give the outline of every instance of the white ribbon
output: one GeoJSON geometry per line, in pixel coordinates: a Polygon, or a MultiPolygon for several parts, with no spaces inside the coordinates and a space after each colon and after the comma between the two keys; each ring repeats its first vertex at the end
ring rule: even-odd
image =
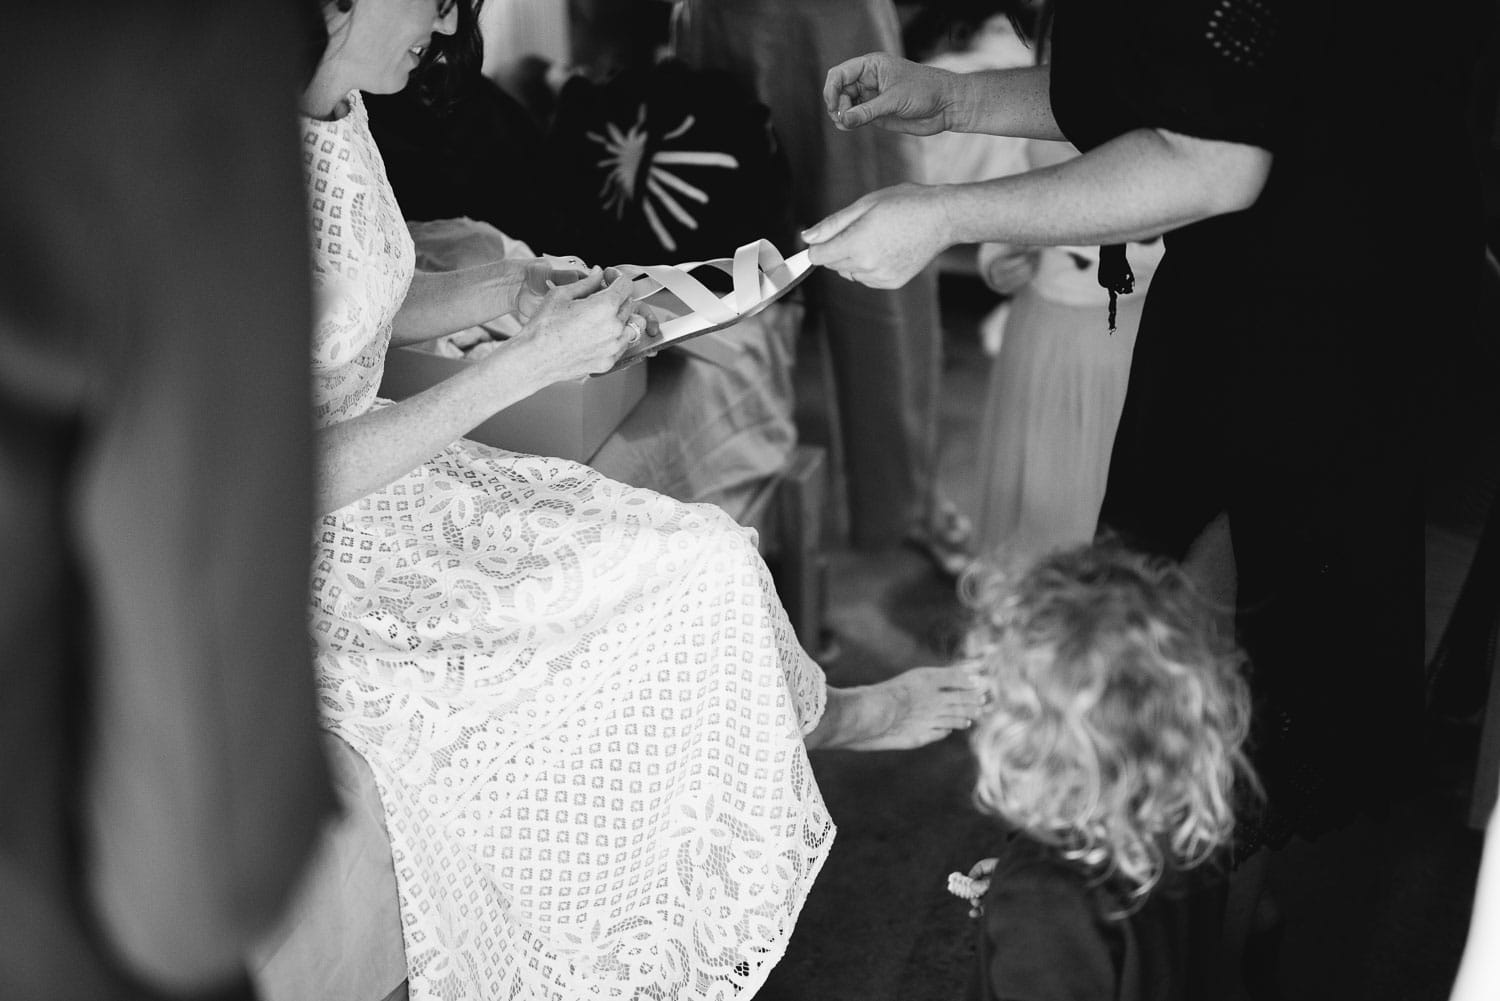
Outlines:
{"type": "Polygon", "coordinates": [[[785,259],[770,241],[761,239],[738,248],[733,257],[674,265],[621,265],[616,270],[634,280],[632,299],[641,302],[664,289],[679,299],[691,312],[661,323],[662,336],[652,347],[733,323],[756,311],[805,275],[812,267],[807,250],[785,259]],[[729,293],[719,297],[689,273],[706,266],[732,276],[734,286],[729,293]]]}

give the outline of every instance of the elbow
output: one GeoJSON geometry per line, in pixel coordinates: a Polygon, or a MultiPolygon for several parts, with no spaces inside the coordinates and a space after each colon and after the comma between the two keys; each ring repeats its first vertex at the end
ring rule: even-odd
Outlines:
{"type": "Polygon", "coordinates": [[[1159,135],[1170,151],[1170,155],[1186,169],[1178,175],[1188,182],[1185,190],[1197,192],[1195,217],[1202,218],[1242,211],[1254,205],[1260,196],[1270,172],[1273,157],[1270,151],[1253,145],[1200,138],[1159,130],[1159,135]]]}
{"type": "Polygon", "coordinates": [[[1206,175],[1208,182],[1205,197],[1209,215],[1221,215],[1247,210],[1256,203],[1263,190],[1271,168],[1272,154],[1265,149],[1241,144],[1215,143],[1220,149],[1213,151],[1206,175]]]}

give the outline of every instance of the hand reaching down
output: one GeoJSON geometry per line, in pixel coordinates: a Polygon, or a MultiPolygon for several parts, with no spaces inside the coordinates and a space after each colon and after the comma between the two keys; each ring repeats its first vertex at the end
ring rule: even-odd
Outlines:
{"type": "Polygon", "coordinates": [[[947,213],[935,193],[941,189],[914,184],[902,184],[869,193],[806,230],[801,236],[810,244],[811,263],[831,269],[846,278],[876,289],[901,288],[953,242],[947,213]]]}

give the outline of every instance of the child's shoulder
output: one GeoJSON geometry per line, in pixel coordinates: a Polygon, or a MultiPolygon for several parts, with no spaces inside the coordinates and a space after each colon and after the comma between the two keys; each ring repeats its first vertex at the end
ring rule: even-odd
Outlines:
{"type": "MultiPolygon", "coordinates": [[[[1018,831],[1005,833],[997,847],[994,887],[1003,880],[1013,888],[1039,892],[1060,892],[1070,896],[1080,893],[1089,897],[1109,901],[1117,911],[1128,901],[1118,898],[1116,887],[1088,870],[1083,864],[1067,859],[1060,848],[1049,845],[1018,831]]],[[[1175,897],[1195,893],[1224,881],[1224,859],[1217,855],[1206,863],[1186,870],[1169,864],[1152,893],[1175,897]]]]}
{"type": "Polygon", "coordinates": [[[1058,849],[1021,834],[1011,834],[998,847],[996,862],[982,907],[991,923],[1004,922],[1010,914],[1046,915],[1051,921],[1082,926],[1092,926],[1109,911],[1101,897],[1102,887],[1076,864],[1066,860],[1058,849]]]}
{"type": "Polygon", "coordinates": [[[1043,891],[1050,889],[1066,890],[1070,895],[1079,888],[1087,888],[1089,880],[1079,867],[1065,859],[1059,850],[1020,832],[1009,832],[1002,840],[995,855],[996,864],[990,888],[1007,887],[1011,890],[1024,889],[1043,891]]]}
{"type": "Polygon", "coordinates": [[[1120,929],[1109,921],[1087,876],[1050,847],[1022,835],[1013,835],[998,847],[995,870],[983,902],[983,962],[991,997],[1060,998],[1115,997],[1116,977],[1123,943],[1120,929]]]}

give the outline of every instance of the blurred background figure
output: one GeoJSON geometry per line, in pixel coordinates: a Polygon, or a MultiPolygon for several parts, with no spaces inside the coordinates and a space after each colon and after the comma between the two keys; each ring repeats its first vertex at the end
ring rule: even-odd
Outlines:
{"type": "Polygon", "coordinates": [[[303,624],[311,509],[308,249],[294,119],[306,9],[288,0],[160,0],[126,5],[89,1],[7,8],[0,33],[0,213],[6,255],[0,273],[0,661],[0,996],[10,1001],[250,997],[241,955],[277,913],[329,802],[303,624]]]}
{"type": "MultiPolygon", "coordinates": [[[[894,545],[909,535],[924,543],[937,539],[944,550],[962,544],[963,529],[956,512],[933,492],[933,458],[936,448],[936,393],[942,353],[935,272],[929,268],[898,291],[873,290],[822,272],[809,280],[810,300],[826,332],[834,394],[834,420],[830,435],[846,479],[849,535],[854,546],[871,549],[894,545]]],[[[919,179],[920,155],[914,139],[872,129],[840,134],[822,113],[821,92],[826,68],[867,50],[902,51],[900,24],[891,0],[689,0],[679,6],[676,52],[691,65],[726,69],[748,85],[767,107],[791,166],[797,222],[805,226],[875,188],[919,179]]]]}
{"type": "MultiPolygon", "coordinates": [[[[996,356],[992,362],[979,433],[979,507],[974,548],[979,556],[1001,553],[1017,560],[1094,538],[1116,429],[1124,402],[1134,344],[1149,281],[1162,252],[1162,240],[1131,243],[1128,249],[1136,281],[1134,291],[1118,296],[1116,328],[1111,332],[1099,321],[1110,297],[1095,279],[1100,249],[1092,246],[1028,247],[983,243],[978,254],[980,274],[993,290],[1013,297],[986,318],[982,330],[996,356]]],[[[1026,141],[1024,170],[1070,159],[1078,152],[1066,143],[1026,141]]]]}
{"type": "MultiPolygon", "coordinates": [[[[951,72],[964,73],[1029,66],[1036,61],[1036,52],[1027,38],[1033,37],[1035,16],[1027,0],[953,0],[924,4],[911,16],[902,34],[908,57],[951,72]]],[[[923,137],[919,144],[922,184],[961,183],[1017,173],[1027,169],[1024,155],[1025,141],[1014,137],[952,132],[923,137]]]]}
{"type": "MultiPolygon", "coordinates": [[[[979,277],[1002,298],[979,324],[983,347],[991,360],[983,413],[978,423],[978,493],[973,532],[962,551],[950,554],[956,565],[970,557],[1025,558],[1093,538],[1146,288],[1163,249],[1159,239],[1128,247],[1136,276],[1135,292],[1119,297],[1116,329],[1112,336],[1097,322],[1109,299],[1096,280],[1099,250],[1094,246],[1032,247],[996,244],[956,247],[942,255],[941,263],[957,275],[977,266],[979,277]]],[[[1045,56],[1045,39],[1037,40],[1041,12],[1026,0],[947,0],[922,5],[904,27],[907,54],[930,66],[962,74],[1030,66],[1045,56]]],[[[984,181],[1054,164],[1078,155],[1070,144],[975,133],[943,132],[920,139],[922,183],[937,185],[984,181]]]]}

